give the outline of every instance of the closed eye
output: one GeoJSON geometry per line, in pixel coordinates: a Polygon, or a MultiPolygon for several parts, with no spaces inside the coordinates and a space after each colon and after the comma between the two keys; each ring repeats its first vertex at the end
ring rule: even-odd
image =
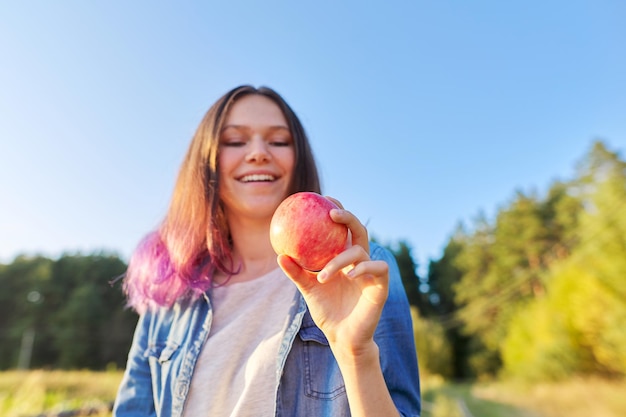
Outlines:
{"type": "Polygon", "coordinates": [[[272,141],[271,140],[270,145],[278,147],[286,147],[291,146],[291,142],[289,141],[272,141]]]}
{"type": "Polygon", "coordinates": [[[243,141],[225,141],[221,143],[222,146],[233,147],[241,147],[245,146],[245,142],[243,141]]]}

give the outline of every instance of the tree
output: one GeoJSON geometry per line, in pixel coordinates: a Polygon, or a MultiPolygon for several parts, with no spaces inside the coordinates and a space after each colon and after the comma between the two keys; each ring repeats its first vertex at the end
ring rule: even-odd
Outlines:
{"type": "Polygon", "coordinates": [[[34,336],[33,350],[28,362],[31,367],[81,368],[101,369],[112,363],[120,367],[124,366],[137,317],[134,313],[124,307],[124,297],[119,287],[112,287],[109,282],[124,272],[127,266],[115,255],[101,253],[86,256],[66,254],[56,260],[38,256],[19,256],[11,263],[0,267],[0,370],[17,366],[23,335],[30,331],[34,336]]]}
{"type": "Polygon", "coordinates": [[[475,353],[481,356],[469,361],[475,365],[476,373],[495,373],[501,365],[501,343],[507,334],[511,320],[528,301],[542,296],[545,292],[547,271],[552,263],[567,256],[577,244],[577,223],[583,206],[579,197],[573,195],[570,183],[554,182],[544,197],[535,192],[527,193],[518,189],[510,203],[498,209],[493,224],[482,217],[478,219],[473,233],[466,236],[455,265],[462,271],[462,277],[455,286],[455,302],[459,307],[457,318],[463,322],[463,333],[478,339],[472,342],[481,349],[475,353]]]}
{"type": "Polygon", "coordinates": [[[471,347],[476,344],[471,342],[472,336],[461,332],[460,323],[456,315],[459,306],[456,301],[454,289],[462,277],[462,272],[457,266],[457,258],[463,249],[463,242],[465,238],[465,231],[462,224],[459,224],[455,232],[445,246],[442,257],[437,260],[430,260],[428,271],[429,297],[434,314],[429,318],[438,324],[444,330],[444,334],[451,351],[450,376],[456,379],[465,379],[475,376],[475,372],[471,368],[469,361],[471,347]]]}
{"type": "Polygon", "coordinates": [[[421,317],[417,308],[412,306],[411,312],[416,349],[418,353],[418,357],[419,367],[422,372],[439,375],[445,378],[450,378],[454,377],[454,353],[452,348],[446,335],[446,329],[439,323],[435,320],[421,317]]]}
{"type": "Polygon", "coordinates": [[[425,298],[419,289],[420,282],[417,272],[417,265],[411,254],[412,249],[406,241],[401,240],[395,245],[389,246],[388,249],[394,254],[400,273],[403,285],[410,305],[418,307],[422,313],[427,307],[425,304],[425,298]]]}
{"type": "Polygon", "coordinates": [[[571,188],[584,208],[576,216],[575,246],[569,248],[571,253],[550,266],[545,297],[532,301],[513,320],[503,347],[504,366],[507,373],[532,379],[556,379],[584,373],[623,377],[626,373],[626,332],[622,329],[626,318],[626,191],[626,165],[617,152],[611,152],[603,142],[595,142],[590,151],[579,164],[578,175],[571,188]]]}
{"type": "Polygon", "coordinates": [[[56,311],[53,316],[54,324],[50,326],[53,337],[52,343],[57,354],[56,365],[63,368],[84,367],[94,369],[102,368],[111,362],[119,366],[124,365],[135,319],[134,313],[124,310],[124,298],[119,288],[112,287],[108,282],[125,271],[126,266],[118,257],[105,254],[95,254],[90,256],[65,255],[55,262],[52,278],[54,295],[64,294],[61,298],[55,298],[56,311]],[[103,328],[111,328],[111,324],[117,324],[118,328],[111,332],[104,332],[103,328]],[[120,334],[126,341],[125,346],[119,346],[120,334]]]}
{"type": "MultiPolygon", "coordinates": [[[[52,264],[50,260],[41,256],[32,256],[20,255],[10,264],[0,266],[0,370],[17,366],[25,335],[29,332],[34,335],[36,342],[44,330],[44,320],[46,316],[44,295],[52,264]]],[[[30,354],[26,361],[31,362],[30,354]]]]}
{"type": "Polygon", "coordinates": [[[457,265],[457,258],[463,249],[463,242],[465,238],[465,232],[461,223],[459,224],[454,234],[448,241],[443,251],[442,257],[437,260],[430,260],[428,270],[427,280],[429,287],[429,299],[438,317],[448,316],[455,312],[458,308],[455,298],[454,288],[460,280],[462,276],[462,272],[457,265]]]}

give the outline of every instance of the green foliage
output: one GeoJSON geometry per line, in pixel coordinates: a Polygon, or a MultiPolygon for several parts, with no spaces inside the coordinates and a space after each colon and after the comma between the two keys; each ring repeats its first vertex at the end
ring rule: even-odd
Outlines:
{"type": "Polygon", "coordinates": [[[520,310],[511,323],[509,333],[503,343],[503,353],[504,371],[507,375],[530,380],[559,380],[575,373],[583,359],[576,347],[576,338],[567,322],[567,315],[560,311],[555,312],[553,308],[542,300],[537,302],[533,302],[525,309],[520,310]]]}
{"type": "Polygon", "coordinates": [[[120,288],[111,287],[110,281],[124,272],[127,265],[116,256],[104,254],[86,255],[64,255],[56,260],[40,257],[18,257],[10,264],[0,266],[0,336],[2,340],[0,347],[0,369],[9,369],[17,366],[21,351],[29,360],[22,364],[32,367],[78,368],[103,369],[111,362],[123,368],[137,316],[125,307],[125,300],[120,288]],[[27,350],[22,349],[24,334],[34,334],[32,355],[27,355],[27,350]]]}
{"type": "Polygon", "coordinates": [[[445,333],[445,329],[435,321],[420,317],[419,313],[416,307],[412,307],[411,312],[413,324],[413,329],[420,370],[431,375],[439,375],[446,378],[453,378],[453,360],[451,347],[445,333]]]}
{"type": "Polygon", "coordinates": [[[454,289],[462,277],[462,272],[457,266],[457,259],[462,250],[465,233],[460,224],[444,249],[442,257],[438,260],[431,260],[429,264],[428,276],[429,292],[429,298],[432,302],[431,313],[427,318],[438,323],[445,331],[445,336],[452,351],[452,372],[451,377],[457,379],[463,379],[476,376],[477,372],[469,362],[469,358],[474,355],[469,352],[482,350],[482,348],[474,349],[477,341],[462,332],[459,326],[460,322],[455,314],[459,307],[455,299],[454,289]]]}
{"type": "Polygon", "coordinates": [[[576,177],[569,181],[555,181],[545,193],[517,191],[511,200],[499,209],[492,220],[481,214],[474,221],[471,228],[458,227],[445,249],[441,259],[430,262],[428,279],[435,305],[433,318],[444,326],[448,340],[453,347],[456,376],[496,375],[502,368],[506,374],[532,379],[560,379],[576,373],[586,373],[617,376],[625,375],[626,331],[621,323],[626,322],[626,212],[626,163],[602,142],[595,142],[577,167],[576,177]]]}
{"type": "Polygon", "coordinates": [[[412,256],[411,253],[412,248],[406,241],[402,240],[395,245],[388,246],[388,249],[394,254],[400,273],[403,285],[410,305],[419,307],[418,308],[423,312],[428,309],[427,296],[421,293],[419,289],[420,282],[416,271],[417,269],[417,265],[412,256]]]}
{"type": "Polygon", "coordinates": [[[0,369],[5,369],[17,365],[22,337],[27,330],[33,330],[37,333],[43,329],[43,323],[47,313],[43,303],[53,261],[39,256],[33,257],[19,256],[10,264],[0,266],[0,369]]]}
{"type": "Polygon", "coordinates": [[[544,276],[548,266],[557,258],[568,251],[565,236],[572,234],[569,228],[575,225],[580,206],[563,191],[563,184],[556,183],[545,198],[518,192],[510,204],[499,211],[493,225],[482,219],[473,235],[468,236],[462,251],[458,258],[458,266],[463,272],[462,278],[455,287],[456,301],[461,307],[459,318],[464,322],[464,332],[478,336],[490,354],[491,360],[483,361],[489,368],[486,372],[492,372],[499,366],[498,357],[501,341],[507,333],[509,322],[526,300],[532,299],[542,294],[545,290],[544,276]],[[560,215],[558,207],[568,207],[568,216],[560,215]]]}
{"type": "Polygon", "coordinates": [[[577,232],[578,244],[567,258],[553,264],[549,272],[546,296],[529,303],[526,309],[518,313],[512,322],[503,348],[504,370],[509,374],[535,380],[544,379],[562,379],[574,374],[595,374],[613,376],[626,376],[626,331],[623,324],[626,320],[626,205],[626,164],[614,153],[609,152],[601,143],[595,143],[591,152],[580,166],[579,177],[574,186],[584,204],[585,210],[580,216],[577,232]]]}
{"type": "Polygon", "coordinates": [[[604,286],[593,270],[578,262],[570,261],[555,270],[546,298],[532,303],[524,313],[517,316],[512,325],[503,347],[505,370],[509,375],[534,380],[562,380],[574,374],[596,374],[608,376],[626,376],[626,332],[622,326],[626,319],[626,302],[604,286]]]}
{"type": "Polygon", "coordinates": [[[431,260],[429,264],[428,275],[428,281],[430,293],[433,297],[433,308],[439,316],[447,315],[457,310],[458,306],[455,300],[454,288],[460,280],[462,276],[462,271],[456,266],[457,258],[463,247],[462,241],[463,231],[461,227],[459,227],[444,249],[442,257],[438,260],[431,260]]]}

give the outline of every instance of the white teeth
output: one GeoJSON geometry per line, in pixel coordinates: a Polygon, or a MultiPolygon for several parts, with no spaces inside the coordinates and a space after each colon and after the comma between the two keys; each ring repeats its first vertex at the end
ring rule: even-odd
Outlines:
{"type": "Polygon", "coordinates": [[[275,177],[271,175],[267,174],[253,174],[251,175],[247,175],[239,179],[243,182],[268,181],[272,181],[275,180],[275,177]]]}

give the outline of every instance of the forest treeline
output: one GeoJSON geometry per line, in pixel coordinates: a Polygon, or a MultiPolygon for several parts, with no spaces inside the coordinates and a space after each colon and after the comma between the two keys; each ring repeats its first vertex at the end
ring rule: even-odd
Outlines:
{"type": "MultiPolygon", "coordinates": [[[[553,181],[544,192],[519,190],[489,218],[480,214],[468,224],[460,223],[453,231],[439,259],[431,260],[424,276],[418,274],[410,245],[405,240],[387,245],[395,254],[412,308],[416,343],[422,371],[456,379],[503,375],[541,380],[591,374],[607,377],[624,377],[626,373],[626,162],[603,141],[596,141],[576,165],[573,179],[553,181]]],[[[0,264],[0,370],[23,366],[66,369],[124,367],[137,317],[133,311],[126,309],[120,282],[112,282],[126,270],[126,264],[114,253],[66,254],[56,259],[39,256],[19,256],[8,264],[0,264]]]]}
{"type": "Polygon", "coordinates": [[[66,254],[55,260],[41,256],[18,256],[9,264],[0,266],[0,369],[9,369],[18,367],[65,369],[103,369],[108,366],[124,367],[138,315],[126,308],[120,284],[112,284],[114,279],[124,273],[127,265],[115,254],[98,253],[89,255],[66,254]]]}
{"type": "Polygon", "coordinates": [[[427,277],[418,277],[424,291],[414,296],[416,336],[422,369],[451,378],[473,378],[487,376],[505,376],[536,380],[554,380],[583,375],[617,378],[626,376],[626,164],[617,151],[612,151],[603,141],[596,141],[575,166],[573,179],[553,181],[545,192],[517,190],[511,200],[499,207],[493,219],[479,214],[470,225],[461,223],[451,235],[439,260],[430,260],[427,277]]]}

